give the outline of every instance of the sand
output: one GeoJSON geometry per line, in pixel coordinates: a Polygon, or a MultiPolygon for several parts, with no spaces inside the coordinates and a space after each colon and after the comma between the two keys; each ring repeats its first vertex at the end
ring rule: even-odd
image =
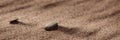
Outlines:
{"type": "Polygon", "coordinates": [[[120,0],[0,0],[0,40],[120,40],[120,7],[120,0]],[[54,31],[45,31],[44,28],[46,24],[54,21],[58,22],[59,26],[59,29],[54,31]],[[20,19],[18,20],[24,24],[11,24],[8,22],[15,19],[20,19]]]}

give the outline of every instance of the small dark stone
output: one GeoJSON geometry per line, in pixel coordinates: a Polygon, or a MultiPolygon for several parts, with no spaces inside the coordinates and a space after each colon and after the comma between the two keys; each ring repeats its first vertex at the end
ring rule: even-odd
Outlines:
{"type": "Polygon", "coordinates": [[[50,23],[45,26],[45,30],[48,31],[53,31],[58,29],[58,23],[54,22],[52,22],[50,23]]]}
{"type": "Polygon", "coordinates": [[[10,24],[19,24],[19,23],[18,19],[17,19],[10,21],[10,24]]]}

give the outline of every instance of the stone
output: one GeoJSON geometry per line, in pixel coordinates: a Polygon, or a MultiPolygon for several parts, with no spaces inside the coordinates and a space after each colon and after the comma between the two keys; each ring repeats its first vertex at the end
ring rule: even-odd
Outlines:
{"type": "Polygon", "coordinates": [[[53,31],[58,29],[58,23],[56,22],[51,22],[45,25],[45,30],[48,31],[53,31]]]}
{"type": "Polygon", "coordinates": [[[19,23],[18,19],[14,19],[16,20],[12,20],[11,19],[10,24],[19,24],[19,23]]]}

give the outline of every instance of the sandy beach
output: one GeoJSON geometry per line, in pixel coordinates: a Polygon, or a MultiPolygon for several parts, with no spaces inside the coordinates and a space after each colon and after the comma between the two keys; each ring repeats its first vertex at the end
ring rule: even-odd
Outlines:
{"type": "Polygon", "coordinates": [[[120,7],[120,0],[0,0],[0,40],[120,40],[120,7]],[[54,22],[53,21],[57,22],[59,26],[58,30],[50,31],[48,31],[44,30],[45,25],[50,22],[54,22]],[[19,21],[23,24],[10,24],[10,20],[20,19],[17,21],[19,21]]]}

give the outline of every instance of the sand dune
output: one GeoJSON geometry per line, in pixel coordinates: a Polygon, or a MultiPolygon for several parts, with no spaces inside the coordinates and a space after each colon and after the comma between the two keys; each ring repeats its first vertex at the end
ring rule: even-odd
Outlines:
{"type": "Polygon", "coordinates": [[[0,3],[0,40],[120,40],[120,21],[120,0],[1,0],[0,3]],[[44,28],[47,23],[54,21],[58,22],[59,26],[59,29],[55,31],[45,31],[44,28]],[[23,24],[11,24],[8,22],[15,19],[19,19],[19,21],[25,23],[23,24]]]}

